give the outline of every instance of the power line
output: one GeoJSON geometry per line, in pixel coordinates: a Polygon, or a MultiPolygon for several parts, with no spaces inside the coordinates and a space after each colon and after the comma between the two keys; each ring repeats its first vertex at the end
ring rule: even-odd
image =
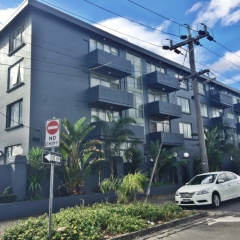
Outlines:
{"type": "Polygon", "coordinates": [[[236,53],[232,51],[228,48],[221,44],[215,40],[213,41],[228,51],[239,57],[240,57],[240,56],[236,54],[236,53]]]}
{"type": "Polygon", "coordinates": [[[179,36],[174,34],[163,31],[160,30],[144,24],[139,22],[123,16],[119,14],[107,9],[100,6],[87,0],[83,0],[87,2],[88,2],[88,3],[93,5],[104,10],[109,12],[122,18],[126,19],[130,21],[146,27],[156,31],[158,31],[166,34],[169,35],[177,37],[179,37],[179,36]]]}

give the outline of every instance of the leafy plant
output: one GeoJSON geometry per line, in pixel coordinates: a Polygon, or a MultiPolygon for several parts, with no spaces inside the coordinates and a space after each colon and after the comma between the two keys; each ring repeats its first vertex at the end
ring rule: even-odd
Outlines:
{"type": "MultiPolygon", "coordinates": [[[[160,153],[159,156],[155,170],[154,175],[154,182],[157,183],[159,179],[159,176],[162,170],[167,168],[171,168],[175,167],[175,168],[179,169],[182,164],[185,164],[185,162],[177,162],[174,157],[175,153],[176,153],[181,149],[179,148],[174,148],[170,150],[168,150],[164,148],[162,148],[160,153]]],[[[160,143],[158,139],[157,141],[153,142],[151,140],[149,148],[150,157],[155,160],[156,158],[160,143]]]]}
{"type": "Polygon", "coordinates": [[[103,143],[98,140],[94,140],[88,141],[84,143],[84,140],[88,133],[92,131],[96,127],[91,125],[88,123],[84,124],[86,118],[80,118],[73,126],[68,119],[61,120],[62,124],[67,133],[61,132],[61,138],[60,147],[63,158],[67,160],[66,161],[64,171],[64,181],[65,181],[63,185],[66,189],[70,195],[75,195],[81,193],[83,188],[85,179],[89,176],[91,170],[91,166],[90,162],[105,160],[99,156],[103,154],[102,150],[97,149],[96,145],[100,145],[103,143]]]}
{"type": "MultiPolygon", "coordinates": [[[[89,207],[82,206],[64,209],[57,213],[53,214],[52,221],[53,224],[52,239],[58,240],[65,239],[74,240],[78,239],[85,240],[94,239],[94,240],[110,238],[116,235],[122,234],[148,228],[150,226],[148,222],[150,221],[154,224],[192,215],[193,211],[186,211],[174,204],[153,205],[134,202],[135,203],[125,205],[119,204],[99,203],[89,207]]],[[[2,240],[23,240],[30,239],[34,240],[39,239],[46,239],[48,232],[48,216],[46,214],[36,218],[30,218],[25,221],[19,221],[17,225],[6,230],[2,236],[2,240]]]]}
{"type": "Polygon", "coordinates": [[[132,197],[136,198],[136,194],[139,193],[143,193],[145,189],[143,189],[146,184],[148,180],[147,175],[139,172],[135,172],[134,174],[129,174],[125,176],[121,179],[119,178],[115,178],[111,177],[103,180],[101,184],[101,188],[100,188],[103,193],[108,192],[112,190],[116,192],[118,198],[117,200],[120,204],[121,202],[125,203],[129,202],[131,198],[132,197]]]}
{"type": "Polygon", "coordinates": [[[5,189],[4,190],[2,194],[3,195],[7,195],[11,193],[9,193],[11,190],[11,186],[9,186],[5,189]]]}
{"type": "Polygon", "coordinates": [[[136,124],[136,120],[130,117],[124,117],[117,119],[119,120],[114,120],[110,113],[108,116],[109,122],[104,121],[100,119],[100,118],[96,116],[92,116],[95,122],[96,126],[100,128],[102,130],[104,137],[103,145],[104,147],[104,157],[106,161],[110,164],[111,175],[114,176],[114,172],[115,164],[117,160],[117,157],[120,156],[121,147],[124,143],[128,142],[128,137],[134,135],[133,131],[129,128],[129,124],[136,124]]]}
{"type": "Polygon", "coordinates": [[[130,163],[130,167],[131,167],[129,172],[131,173],[135,173],[138,169],[140,164],[143,160],[143,156],[141,151],[138,149],[137,148],[137,144],[132,143],[128,149],[126,150],[124,154],[126,161],[130,163]]]}
{"type": "Polygon", "coordinates": [[[43,148],[36,147],[35,149],[34,147],[30,149],[28,153],[28,158],[30,169],[30,174],[28,178],[29,184],[29,189],[31,196],[31,198],[36,198],[38,195],[39,190],[41,190],[41,183],[44,177],[45,177],[49,170],[49,166],[42,163],[42,158],[43,148]]]}

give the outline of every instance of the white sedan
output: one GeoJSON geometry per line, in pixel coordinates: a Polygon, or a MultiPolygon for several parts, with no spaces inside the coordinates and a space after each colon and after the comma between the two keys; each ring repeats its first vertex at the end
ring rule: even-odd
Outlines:
{"type": "Polygon", "coordinates": [[[220,171],[222,172],[211,172],[203,174],[198,175],[193,178],[184,186],[177,190],[175,196],[175,200],[177,204],[183,206],[204,205],[211,204],[215,207],[219,207],[221,202],[235,198],[240,197],[240,177],[232,172],[220,171]]]}

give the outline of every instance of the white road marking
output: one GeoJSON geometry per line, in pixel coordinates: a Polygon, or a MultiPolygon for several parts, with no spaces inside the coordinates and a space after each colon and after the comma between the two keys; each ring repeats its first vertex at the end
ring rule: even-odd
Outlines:
{"type": "Polygon", "coordinates": [[[208,225],[217,224],[215,223],[222,222],[240,222],[240,217],[228,216],[223,216],[225,217],[216,218],[218,219],[213,219],[213,221],[209,222],[208,221],[208,225]]]}

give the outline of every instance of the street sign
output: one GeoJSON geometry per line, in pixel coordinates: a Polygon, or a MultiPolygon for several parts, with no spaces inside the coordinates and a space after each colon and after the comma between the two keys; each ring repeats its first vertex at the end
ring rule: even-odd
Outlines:
{"type": "Polygon", "coordinates": [[[45,147],[48,148],[55,148],[60,146],[60,119],[51,119],[46,121],[46,125],[45,142],[45,147]]]}
{"type": "Polygon", "coordinates": [[[55,165],[59,165],[60,167],[61,163],[61,159],[62,155],[59,153],[48,151],[44,150],[42,156],[42,162],[45,164],[49,164],[53,163],[55,165]]]}

